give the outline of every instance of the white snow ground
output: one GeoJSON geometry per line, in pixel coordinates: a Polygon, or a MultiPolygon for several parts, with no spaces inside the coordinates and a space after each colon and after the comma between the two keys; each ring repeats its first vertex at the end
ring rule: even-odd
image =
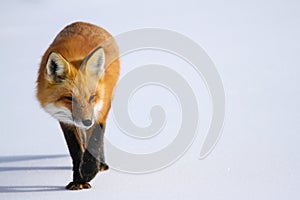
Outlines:
{"type": "MultiPolygon", "coordinates": [[[[300,4],[297,0],[277,1],[196,1],[189,0],[178,2],[169,0],[165,1],[105,1],[23,1],[12,0],[0,2],[0,69],[0,86],[1,90],[0,109],[1,138],[0,147],[0,199],[146,199],[245,199],[300,200],[300,164],[299,147],[300,141],[299,84],[300,4]],[[84,191],[72,192],[62,189],[71,179],[71,163],[63,137],[56,122],[40,109],[34,95],[36,74],[41,56],[58,31],[71,22],[79,20],[91,22],[104,27],[114,35],[139,28],[148,27],[156,27],[170,29],[186,35],[202,46],[216,65],[224,84],[226,96],[226,119],[222,137],[213,152],[204,160],[197,159],[204,136],[200,132],[206,129],[205,120],[194,143],[184,156],[171,166],[154,173],[138,175],[123,173],[113,170],[99,174],[92,182],[93,189],[84,191]]],[[[128,142],[123,142],[111,133],[115,126],[111,117],[107,134],[110,140],[131,151],[150,151],[154,149],[143,149],[140,144],[130,146],[128,142]]],[[[205,91],[197,95],[202,116],[210,116],[205,91]]],[[[169,141],[165,137],[160,146],[169,141]]],[[[192,84],[197,85],[197,81],[191,78],[192,84]]],[[[126,72],[127,68],[123,66],[122,73],[126,72]]],[[[145,117],[142,111],[137,115],[145,117]]],[[[140,102],[139,108],[143,108],[140,102]]]]}

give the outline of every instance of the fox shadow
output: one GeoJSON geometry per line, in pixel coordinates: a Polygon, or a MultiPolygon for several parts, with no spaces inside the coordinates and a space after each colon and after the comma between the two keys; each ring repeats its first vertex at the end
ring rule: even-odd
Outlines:
{"type": "MultiPolygon", "coordinates": [[[[13,163],[18,162],[23,162],[35,160],[40,160],[51,159],[68,157],[68,155],[27,155],[25,156],[0,156],[0,174],[3,173],[7,173],[15,171],[41,171],[45,170],[46,171],[67,170],[72,170],[72,167],[68,166],[1,166],[1,164],[13,163]]],[[[6,186],[0,185],[0,193],[23,193],[44,192],[48,192],[61,191],[65,190],[65,186],[33,185],[12,185],[6,186]]]]}
{"type": "Polygon", "coordinates": [[[48,192],[61,191],[65,190],[65,187],[63,186],[0,186],[0,193],[25,193],[42,192],[48,192]]]}

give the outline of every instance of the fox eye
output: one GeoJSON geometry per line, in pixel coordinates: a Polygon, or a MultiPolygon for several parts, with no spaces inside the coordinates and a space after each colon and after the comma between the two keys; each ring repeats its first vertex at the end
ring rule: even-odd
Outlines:
{"type": "Polygon", "coordinates": [[[89,100],[90,102],[93,101],[96,95],[91,95],[89,100]]]}
{"type": "Polygon", "coordinates": [[[71,96],[66,96],[64,97],[63,98],[69,101],[73,101],[72,102],[76,100],[71,96]]]}

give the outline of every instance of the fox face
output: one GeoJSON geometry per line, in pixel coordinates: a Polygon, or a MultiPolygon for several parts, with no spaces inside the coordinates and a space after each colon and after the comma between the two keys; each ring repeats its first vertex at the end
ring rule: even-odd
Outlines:
{"type": "Polygon", "coordinates": [[[103,99],[102,101],[104,83],[102,85],[102,78],[105,72],[105,57],[103,48],[98,47],[85,58],[81,61],[69,62],[61,55],[55,52],[50,53],[46,64],[45,77],[47,84],[47,86],[44,92],[52,95],[43,95],[43,107],[48,113],[61,122],[73,125],[80,128],[89,129],[98,119],[99,112],[103,106],[103,99]]]}

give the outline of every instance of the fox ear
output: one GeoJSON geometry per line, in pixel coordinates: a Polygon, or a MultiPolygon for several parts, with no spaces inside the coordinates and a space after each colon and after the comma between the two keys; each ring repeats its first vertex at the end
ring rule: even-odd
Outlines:
{"type": "Polygon", "coordinates": [[[69,70],[69,63],[58,53],[52,52],[49,56],[47,61],[46,68],[46,75],[49,81],[58,83],[64,80],[69,70]]]}
{"type": "Polygon", "coordinates": [[[104,75],[105,67],[105,55],[104,51],[102,47],[99,47],[93,51],[87,56],[83,62],[83,68],[89,75],[93,76],[98,79],[102,77],[104,75]]]}

